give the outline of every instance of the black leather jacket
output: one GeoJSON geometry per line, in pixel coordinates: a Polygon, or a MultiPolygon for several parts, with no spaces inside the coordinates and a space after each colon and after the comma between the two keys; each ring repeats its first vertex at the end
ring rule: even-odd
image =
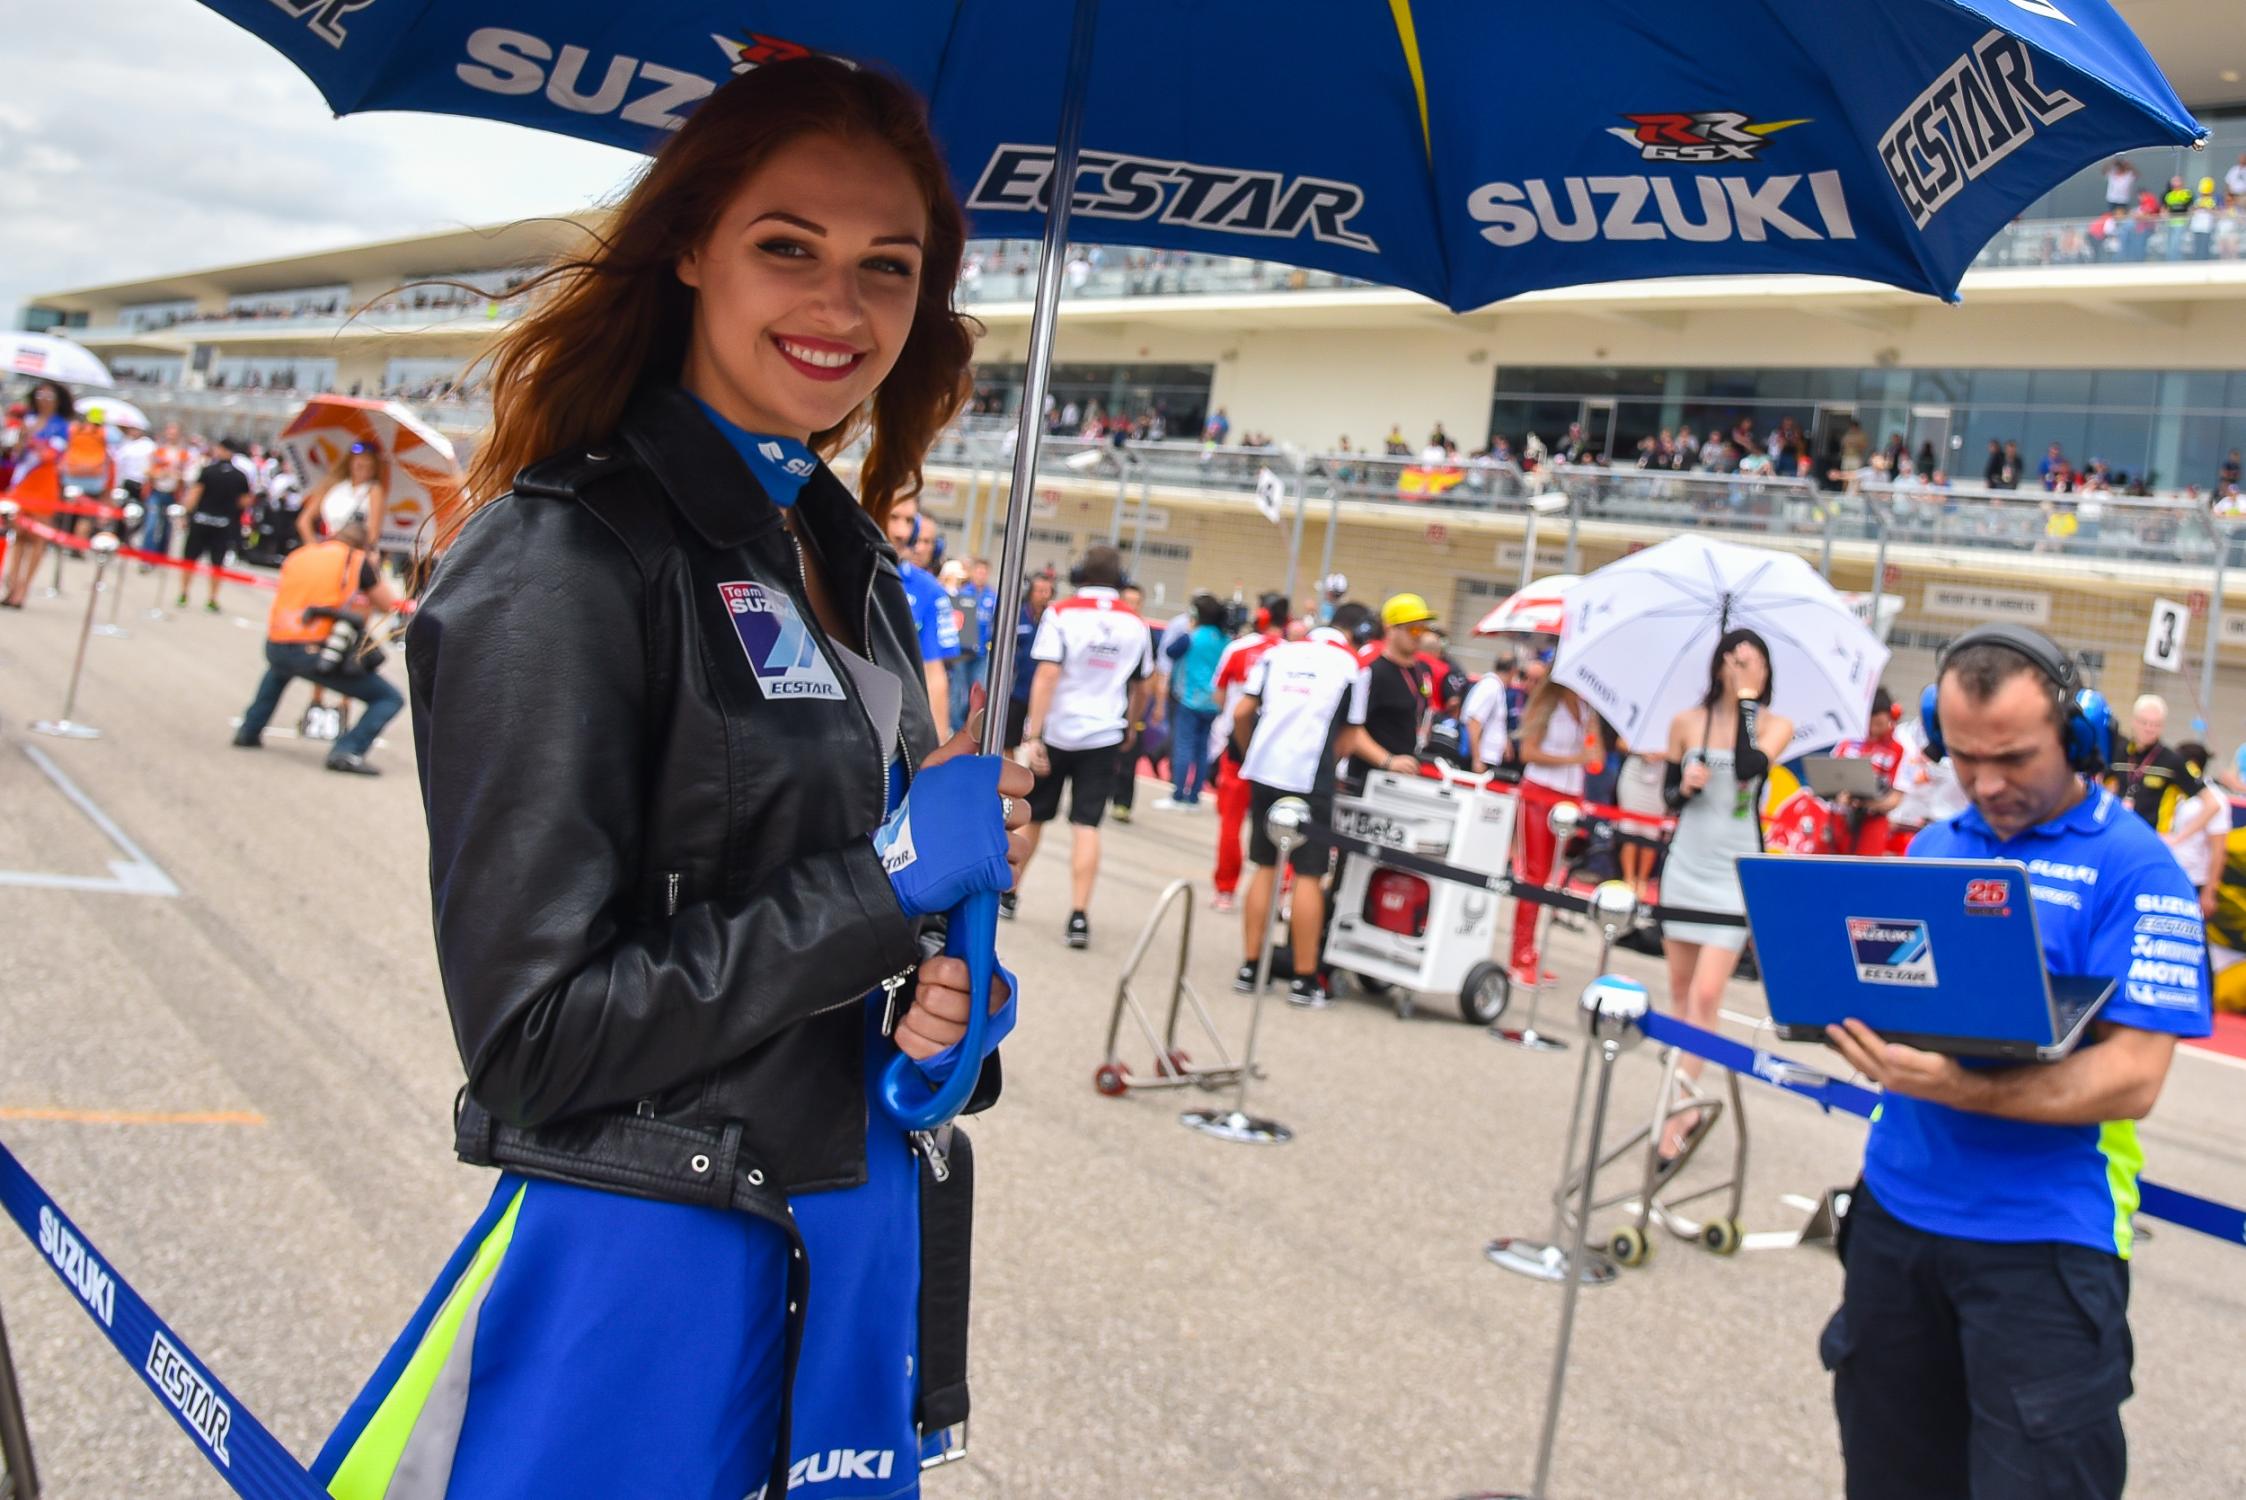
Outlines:
{"type": "MultiPolygon", "coordinates": [[[[851,649],[820,631],[782,515],[691,398],[672,388],[637,400],[612,440],[540,461],[466,527],[439,567],[407,637],[416,742],[428,826],[438,962],[468,1080],[457,1111],[457,1150],[465,1161],[632,1194],[748,1210],[793,1230],[785,1194],[853,1186],[866,1180],[862,996],[909,971],[941,935],[903,915],[868,837],[885,817],[885,752],[838,655],[851,649]],[[785,599],[817,654],[781,651],[735,622],[785,599]]],[[[842,609],[861,608],[865,650],[906,685],[900,735],[909,767],[936,744],[909,605],[888,543],[841,482],[822,467],[794,507],[842,609]]],[[[984,1065],[972,1109],[996,1099],[996,1057],[984,1065]]]]}

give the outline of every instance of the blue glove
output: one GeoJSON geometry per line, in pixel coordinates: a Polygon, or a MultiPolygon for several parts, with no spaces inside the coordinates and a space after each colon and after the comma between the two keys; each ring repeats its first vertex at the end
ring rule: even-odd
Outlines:
{"type": "Polygon", "coordinates": [[[1007,836],[997,786],[1003,763],[997,756],[971,756],[952,759],[921,771],[897,808],[872,839],[904,914],[917,917],[948,911],[971,894],[1004,891],[1011,886],[1007,836]]]}
{"type": "MultiPolygon", "coordinates": [[[[1000,1010],[990,1015],[983,1040],[983,1057],[987,1059],[1013,1030],[1016,1021],[1020,991],[1016,978],[1001,966],[996,971],[1006,988],[1008,999],[1000,1010]]],[[[959,1064],[961,1044],[955,1043],[916,1065],[932,1087],[941,1088],[959,1064]]]]}

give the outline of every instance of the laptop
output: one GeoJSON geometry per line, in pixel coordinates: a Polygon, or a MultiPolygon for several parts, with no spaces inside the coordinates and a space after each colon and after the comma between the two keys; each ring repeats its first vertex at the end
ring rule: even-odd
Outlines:
{"type": "Polygon", "coordinates": [[[1803,767],[1805,780],[1816,795],[1829,800],[1849,796],[1870,800],[1884,795],[1887,790],[1874,763],[1861,758],[1814,755],[1805,758],[1803,767]]]}
{"type": "Polygon", "coordinates": [[[2052,975],[2046,972],[2029,872],[2021,862],[1756,855],[1738,860],[1747,913],[1773,1021],[1787,1040],[1825,1042],[1825,1026],[1854,1017],[1890,1041],[1961,1057],[2054,1062],[2070,1054],[2118,983],[2113,978],[2052,975]]]}

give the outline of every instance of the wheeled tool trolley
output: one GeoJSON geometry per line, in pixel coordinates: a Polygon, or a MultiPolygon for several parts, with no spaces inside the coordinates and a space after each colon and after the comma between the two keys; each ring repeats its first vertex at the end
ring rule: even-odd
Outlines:
{"type": "MultiPolygon", "coordinates": [[[[1503,1012],[1510,996],[1505,966],[1492,960],[1502,898],[1483,888],[1438,880],[1352,852],[1345,859],[1324,954],[1328,967],[1356,975],[1374,993],[1390,991],[1399,1016],[1411,1015],[1417,994],[1455,994],[1463,1020],[1488,1026],[1503,1012]]],[[[1439,766],[1440,780],[1378,772],[1369,775],[1360,794],[1335,798],[1332,827],[1343,835],[1490,876],[1505,877],[1511,868],[1517,798],[1491,790],[1490,778],[1439,766]]]]}

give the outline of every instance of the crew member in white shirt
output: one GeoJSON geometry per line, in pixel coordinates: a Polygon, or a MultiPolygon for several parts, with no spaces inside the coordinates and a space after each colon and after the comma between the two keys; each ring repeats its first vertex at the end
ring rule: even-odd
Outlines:
{"type": "Polygon", "coordinates": [[[1038,778],[1030,797],[1029,853],[1021,864],[1024,875],[1038,847],[1043,826],[1057,816],[1064,784],[1070,791],[1072,909],[1064,933],[1069,947],[1083,949],[1089,942],[1088,910],[1100,862],[1099,826],[1123,768],[1120,748],[1132,723],[1143,722],[1154,671],[1153,638],[1146,621],[1121,605],[1122,558],[1114,546],[1091,546],[1075,571],[1076,594],[1053,605],[1040,622],[1032,649],[1035,669],[1019,755],[1038,778]]]}
{"type": "MultiPolygon", "coordinates": [[[[1306,799],[1314,822],[1330,823],[1337,762],[1344,752],[1365,755],[1370,769],[1385,769],[1388,757],[1363,733],[1367,696],[1349,632],[1367,615],[1363,605],[1345,604],[1337,608],[1332,625],[1311,630],[1305,639],[1274,646],[1257,659],[1234,713],[1234,743],[1244,747],[1242,774],[1250,789],[1249,860],[1254,870],[1242,905],[1245,958],[1234,984],[1237,991],[1252,992],[1263,941],[1270,923],[1278,850],[1267,834],[1266,819],[1273,804],[1287,795],[1306,799]]],[[[1308,1008],[1323,1006],[1327,999],[1318,971],[1329,848],[1306,844],[1291,852],[1290,946],[1293,975],[1289,1002],[1308,1008]]],[[[1410,756],[1395,755],[1400,770],[1413,764],[1410,756]]]]}

